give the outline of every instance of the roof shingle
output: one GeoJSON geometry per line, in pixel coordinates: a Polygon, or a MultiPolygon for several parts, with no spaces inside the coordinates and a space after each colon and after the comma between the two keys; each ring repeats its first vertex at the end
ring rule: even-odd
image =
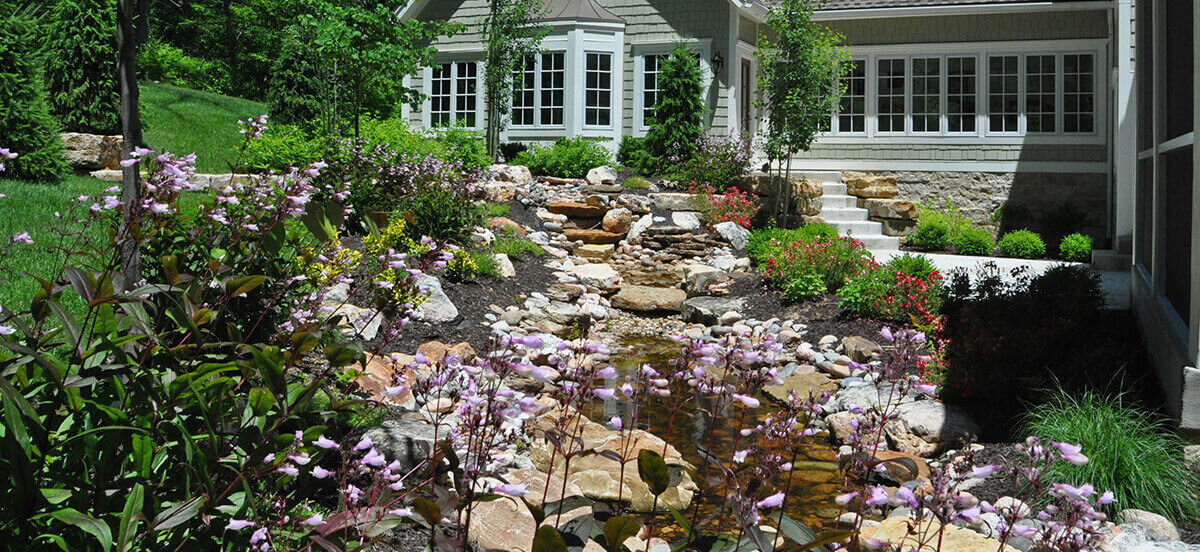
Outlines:
{"type": "MultiPolygon", "coordinates": [[[[1047,0],[827,0],[824,6],[818,9],[824,11],[863,9],[898,8],[940,6],[969,5],[996,4],[1015,4],[1039,2],[1043,2],[1047,0]]],[[[1070,2],[1079,0],[1050,0],[1060,2],[1070,2]]]]}
{"type": "Polygon", "coordinates": [[[544,5],[544,16],[538,19],[544,21],[583,21],[625,23],[624,19],[612,13],[592,0],[545,0],[544,5]]]}

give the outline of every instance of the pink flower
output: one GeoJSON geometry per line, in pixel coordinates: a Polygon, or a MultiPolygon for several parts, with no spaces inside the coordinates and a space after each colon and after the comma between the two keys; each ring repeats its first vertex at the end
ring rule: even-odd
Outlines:
{"type": "Polygon", "coordinates": [[[860,494],[857,492],[852,492],[840,495],[835,498],[835,503],[840,506],[844,506],[848,504],[860,494]]]}
{"type": "Polygon", "coordinates": [[[140,159],[135,158],[131,158],[120,161],[120,165],[123,167],[129,167],[138,164],[140,161],[140,159]]]}
{"type": "Polygon", "coordinates": [[[324,449],[334,449],[339,448],[339,444],[327,438],[323,435],[320,435],[316,441],[316,445],[324,449]]]}
{"type": "Polygon", "coordinates": [[[521,482],[523,483],[507,484],[499,485],[492,488],[493,492],[516,498],[527,494],[527,483],[521,482]]]}
{"type": "Polygon", "coordinates": [[[334,473],[319,466],[315,466],[312,471],[312,476],[319,479],[323,479],[328,477],[334,473]]]}
{"type": "Polygon", "coordinates": [[[978,478],[982,479],[988,477],[1003,467],[996,464],[976,467],[971,472],[972,477],[978,478]]]}
{"type": "Polygon", "coordinates": [[[369,436],[364,436],[360,441],[354,448],[355,451],[360,451],[368,449],[373,446],[373,442],[369,436]]]}
{"type": "Polygon", "coordinates": [[[865,500],[866,504],[876,506],[887,504],[890,500],[885,487],[877,486],[872,488],[870,497],[865,500]]]}
{"type": "Polygon", "coordinates": [[[623,422],[621,416],[614,416],[610,419],[609,426],[613,429],[619,431],[623,429],[623,422]]]}
{"type": "Polygon", "coordinates": [[[373,447],[364,457],[360,462],[365,466],[373,466],[378,467],[386,464],[386,457],[375,449],[373,447]]]}
{"type": "Polygon", "coordinates": [[[276,470],[292,477],[299,477],[299,471],[296,467],[289,464],[285,464],[280,467],[276,470]]]}
{"type": "Polygon", "coordinates": [[[958,517],[974,525],[982,522],[980,507],[976,506],[962,511],[958,515],[958,517]]]}
{"type": "Polygon", "coordinates": [[[614,389],[606,388],[601,388],[593,390],[593,394],[598,397],[604,400],[614,400],[616,392],[614,389]]]}
{"type": "Polygon", "coordinates": [[[746,395],[738,394],[733,394],[733,398],[741,403],[748,408],[755,408],[760,405],[760,401],[757,399],[746,395]]]}
{"type": "Polygon", "coordinates": [[[314,513],[311,517],[301,522],[305,525],[312,526],[316,526],[321,525],[324,521],[323,516],[318,513],[314,513]]]}
{"type": "Polygon", "coordinates": [[[235,519],[231,519],[226,526],[226,530],[231,530],[238,531],[249,527],[253,527],[255,524],[254,522],[246,520],[235,519]]]}
{"type": "Polygon", "coordinates": [[[20,243],[28,245],[34,243],[30,236],[28,232],[23,231],[11,237],[10,240],[11,243],[20,243]]]}
{"type": "Polygon", "coordinates": [[[756,503],[756,507],[760,509],[779,507],[783,502],[785,498],[785,494],[783,492],[779,492],[764,499],[756,503]]]}

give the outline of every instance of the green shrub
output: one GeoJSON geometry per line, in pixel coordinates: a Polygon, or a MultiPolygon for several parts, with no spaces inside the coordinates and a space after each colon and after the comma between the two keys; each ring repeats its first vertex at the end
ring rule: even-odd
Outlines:
{"type": "Polygon", "coordinates": [[[819,239],[832,239],[838,237],[838,232],[836,228],[826,223],[814,223],[806,224],[796,229],[796,239],[807,241],[819,239]]]}
{"type": "Polygon", "coordinates": [[[927,325],[936,317],[940,303],[939,291],[942,277],[928,258],[922,255],[911,255],[907,253],[893,258],[878,268],[872,267],[852,278],[837,292],[841,307],[859,316],[884,318],[908,323],[914,321],[927,325]]]}
{"type": "Polygon", "coordinates": [[[0,97],[4,103],[0,105],[0,146],[17,153],[19,157],[6,161],[5,178],[50,182],[60,182],[70,170],[63,156],[64,147],[58,135],[58,124],[51,115],[47,104],[33,36],[37,27],[33,20],[16,16],[3,16],[0,20],[0,97]]]}
{"type": "Polygon", "coordinates": [[[67,131],[100,134],[117,134],[120,129],[118,120],[120,101],[116,62],[117,54],[115,15],[109,3],[101,0],[58,0],[50,19],[49,42],[47,49],[45,77],[51,111],[67,131]]]}
{"type": "Polygon", "coordinates": [[[883,265],[885,269],[895,274],[897,273],[916,278],[924,279],[929,277],[937,270],[930,259],[923,255],[916,255],[905,253],[891,259],[883,265]]]}
{"type": "Polygon", "coordinates": [[[468,172],[477,172],[485,170],[492,165],[492,158],[488,155],[484,137],[482,132],[459,125],[445,127],[441,127],[434,130],[437,139],[448,154],[447,160],[456,160],[460,162],[462,170],[468,172]]]}
{"type": "Polygon", "coordinates": [[[702,77],[696,55],[683,45],[679,45],[671,52],[669,57],[661,63],[659,77],[659,97],[645,142],[645,147],[649,156],[659,162],[685,161],[691,158],[698,146],[703,130],[704,103],[702,77]]]}
{"type": "Polygon", "coordinates": [[[946,226],[949,243],[965,229],[975,227],[972,222],[959,212],[959,208],[947,197],[944,207],[939,208],[934,206],[932,202],[925,202],[918,206],[918,220],[924,222],[938,222],[946,226]]]}
{"type": "Polygon", "coordinates": [[[484,170],[492,164],[486,152],[486,146],[481,132],[461,126],[444,127],[430,130],[412,128],[407,121],[397,118],[383,119],[363,118],[360,122],[360,132],[365,141],[372,146],[382,146],[399,153],[409,159],[417,159],[432,156],[447,162],[458,162],[463,172],[472,172],[484,170]]]}
{"type": "Polygon", "coordinates": [[[617,163],[643,176],[649,176],[662,171],[656,160],[646,149],[645,139],[626,135],[622,139],[619,145],[616,159],[617,163]]]}
{"type": "Polygon", "coordinates": [[[730,189],[738,178],[748,174],[753,157],[751,136],[747,134],[739,137],[721,137],[707,136],[700,139],[697,149],[691,158],[684,162],[681,168],[683,180],[696,185],[708,185],[720,192],[730,189]]]}
{"type": "Polygon", "coordinates": [[[977,227],[966,227],[961,230],[958,235],[951,238],[951,244],[957,253],[963,255],[990,256],[993,250],[994,246],[992,238],[990,234],[986,229],[977,227]]]}
{"type": "Polygon", "coordinates": [[[1016,230],[1008,233],[1001,237],[997,245],[998,252],[1003,256],[1030,259],[1044,257],[1046,250],[1045,244],[1039,235],[1029,230],[1016,230]]]}
{"type": "Polygon", "coordinates": [[[261,173],[271,171],[282,173],[286,172],[292,167],[304,167],[321,159],[324,152],[324,138],[311,135],[298,125],[274,124],[269,126],[260,139],[248,141],[240,153],[242,169],[252,173],[261,173]]]}
{"type": "Polygon", "coordinates": [[[1078,233],[1074,233],[1064,237],[1060,243],[1059,248],[1059,255],[1061,259],[1072,262],[1090,262],[1093,245],[1093,240],[1090,236],[1078,233]]]}
{"type": "Polygon", "coordinates": [[[141,47],[138,56],[138,69],[142,78],[171,85],[211,92],[224,93],[224,85],[228,80],[223,67],[216,63],[188,55],[181,49],[156,39],[152,39],[141,47]]]}
{"type": "Polygon", "coordinates": [[[571,139],[559,138],[552,146],[534,145],[524,152],[518,154],[515,164],[527,166],[533,174],[569,178],[584,178],[592,168],[611,164],[611,155],[607,149],[597,141],[582,137],[571,139]]]}
{"type": "Polygon", "coordinates": [[[298,125],[311,129],[322,125],[325,112],[325,101],[328,87],[326,79],[322,77],[321,60],[310,40],[304,40],[298,35],[299,29],[293,28],[283,43],[280,53],[274,64],[270,80],[268,93],[269,113],[273,122],[298,125]]]}
{"type": "Polygon", "coordinates": [[[820,239],[834,239],[838,237],[838,233],[836,229],[826,223],[806,224],[796,229],[784,229],[772,226],[752,230],[747,243],[747,256],[758,266],[764,266],[770,258],[782,253],[784,247],[797,241],[803,241],[808,242],[820,239]]]}
{"type": "Polygon", "coordinates": [[[499,268],[493,251],[489,249],[479,249],[470,251],[470,255],[475,263],[477,275],[486,277],[495,278],[500,276],[499,268]]]}
{"type": "Polygon", "coordinates": [[[468,251],[464,249],[455,249],[452,256],[447,262],[445,273],[450,280],[460,282],[474,280],[479,273],[479,267],[476,262],[476,257],[468,251]]]}
{"type": "Polygon", "coordinates": [[[1187,443],[1175,433],[1169,420],[1129,402],[1124,395],[1107,397],[1091,391],[1074,395],[1059,390],[1050,400],[1036,405],[1023,421],[1027,433],[1044,439],[1080,445],[1089,462],[1081,466],[1059,462],[1049,474],[1055,481],[1075,485],[1089,484],[1114,493],[1117,502],[1108,510],[1135,508],[1162,514],[1179,522],[1200,519],[1200,475],[1183,469],[1183,448],[1187,443]]]}
{"type": "Polygon", "coordinates": [[[797,240],[782,245],[776,240],[771,242],[767,252],[772,255],[765,262],[764,276],[776,287],[782,289],[789,300],[825,293],[837,292],[848,280],[857,276],[874,265],[871,255],[859,241],[849,238],[819,238],[811,240],[797,240]],[[821,285],[815,284],[819,278],[821,285]]]}
{"type": "Polygon", "coordinates": [[[409,221],[408,230],[409,236],[415,239],[425,236],[441,241],[450,241],[463,245],[468,244],[470,232],[483,221],[477,209],[473,208],[466,193],[457,187],[440,182],[431,182],[418,187],[417,191],[401,199],[399,209],[404,210],[409,221]]]}
{"type": "Polygon", "coordinates": [[[526,144],[519,142],[506,142],[500,144],[499,147],[500,152],[506,163],[514,163],[518,155],[529,148],[526,144]]]}
{"type": "Polygon", "coordinates": [[[906,243],[918,248],[931,251],[944,249],[949,242],[949,229],[944,221],[936,220],[922,220],[918,222],[915,232],[908,238],[906,243]]]}

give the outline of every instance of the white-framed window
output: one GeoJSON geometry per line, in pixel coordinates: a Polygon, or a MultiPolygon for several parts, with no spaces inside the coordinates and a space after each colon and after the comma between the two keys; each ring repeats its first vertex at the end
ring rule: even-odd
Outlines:
{"type": "Polygon", "coordinates": [[[612,54],[605,52],[587,52],[585,58],[585,85],[584,126],[603,127],[608,127],[612,125],[612,54]]]}
{"type": "Polygon", "coordinates": [[[1025,79],[1026,83],[1025,100],[1026,133],[1054,133],[1057,129],[1056,121],[1057,113],[1056,101],[1057,97],[1057,56],[1050,54],[1025,55],[1025,79]]]}
{"type": "Polygon", "coordinates": [[[988,56],[988,111],[989,131],[996,133],[1019,133],[1020,109],[1020,71],[1019,67],[1020,57],[1016,55],[988,56]]]}
{"type": "Polygon", "coordinates": [[[477,127],[479,122],[478,117],[478,64],[472,61],[438,63],[431,68],[430,79],[430,126],[450,126],[461,122],[468,127],[477,127]]]}
{"type": "Polygon", "coordinates": [[[548,52],[540,54],[525,56],[514,71],[514,86],[511,127],[561,127],[564,123],[565,83],[565,56],[563,52],[548,52]]]}
{"type": "Polygon", "coordinates": [[[1063,55],[1063,133],[1090,133],[1095,131],[1095,71],[1095,55],[1090,53],[1072,53],[1063,55]]]}
{"type": "Polygon", "coordinates": [[[906,58],[879,58],[877,62],[877,116],[878,132],[883,133],[905,133],[906,109],[906,58]]]}
{"type": "Polygon", "coordinates": [[[914,133],[941,133],[941,106],[942,74],[940,57],[917,57],[912,59],[912,129],[914,133]]]}
{"type": "Polygon", "coordinates": [[[669,58],[670,54],[645,54],[643,58],[643,68],[641,78],[642,88],[641,92],[642,96],[642,126],[648,127],[654,116],[655,109],[660,98],[660,92],[659,87],[661,70],[663,65],[669,58]]]}
{"type": "Polygon", "coordinates": [[[977,108],[977,57],[949,56],[946,59],[947,72],[946,81],[946,99],[947,129],[948,133],[972,133],[976,132],[977,108]]]}
{"type": "Polygon", "coordinates": [[[836,132],[842,134],[865,133],[866,129],[867,109],[867,75],[866,59],[855,59],[850,62],[850,68],[842,79],[845,86],[839,101],[839,110],[835,120],[837,125],[836,132]]]}

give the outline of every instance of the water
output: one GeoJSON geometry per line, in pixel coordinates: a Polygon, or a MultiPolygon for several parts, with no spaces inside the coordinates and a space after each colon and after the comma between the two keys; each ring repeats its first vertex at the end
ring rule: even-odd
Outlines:
{"type": "MultiPolygon", "coordinates": [[[[765,397],[759,397],[763,405],[751,410],[732,408],[713,418],[700,410],[711,406],[711,401],[703,397],[689,402],[672,423],[664,400],[655,397],[641,407],[640,427],[666,440],[677,449],[685,460],[694,465],[707,477],[717,475],[718,470],[712,466],[703,467],[704,457],[701,451],[706,450],[728,466],[736,448],[746,448],[749,437],[738,437],[741,427],[753,427],[775,406],[765,397]]],[[[843,480],[836,462],[837,451],[829,445],[827,436],[819,435],[802,441],[807,445],[796,459],[786,510],[788,515],[819,531],[823,527],[829,527],[840,512],[833,499],[841,493],[843,480]]],[[[678,356],[682,346],[664,337],[628,337],[618,339],[612,356],[621,376],[647,363],[664,373],[670,368],[669,361],[678,356]]],[[[723,487],[703,489],[695,500],[699,504],[698,517],[701,532],[729,531],[734,526],[728,511],[722,524],[720,516],[726,491],[723,487]]],[[[630,405],[619,401],[612,401],[587,414],[595,420],[606,420],[622,411],[628,412],[630,405]]],[[[682,537],[682,529],[668,516],[660,516],[655,525],[662,528],[661,535],[669,539],[682,537]]],[[[788,474],[783,474],[772,483],[780,492],[788,485],[788,474]]],[[[686,514],[690,519],[693,515],[690,508],[686,514]]]]}

